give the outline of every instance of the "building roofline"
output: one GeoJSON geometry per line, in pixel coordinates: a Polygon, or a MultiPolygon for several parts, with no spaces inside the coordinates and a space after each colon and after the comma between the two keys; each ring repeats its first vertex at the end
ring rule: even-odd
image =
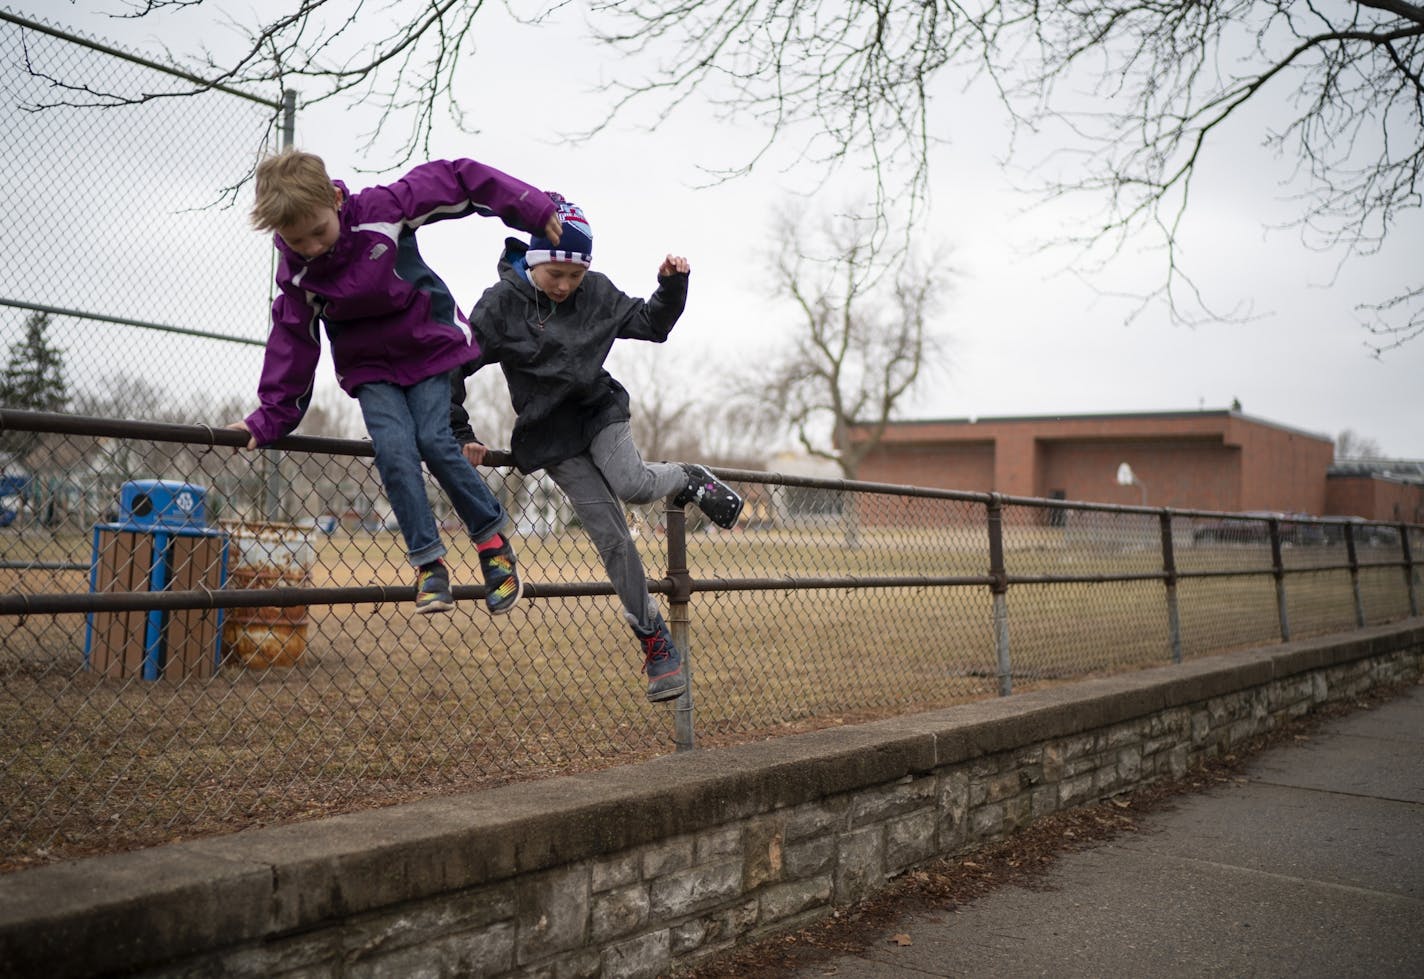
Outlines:
{"type": "Polygon", "coordinates": [[[1327,468],[1327,479],[1356,478],[1365,478],[1400,484],[1415,485],[1424,484],[1424,461],[1414,460],[1363,459],[1337,461],[1327,468]]]}
{"type": "MultiPolygon", "coordinates": [[[[1122,420],[1166,420],[1188,418],[1217,417],[1227,419],[1233,418],[1282,431],[1322,440],[1333,444],[1334,439],[1328,435],[1286,425],[1230,409],[1185,409],[1177,410],[1141,412],[1113,412],[1070,414],[982,416],[951,418],[896,420],[887,422],[887,428],[939,425],[972,425],[992,423],[1007,423],[1122,420]]],[[[872,424],[868,422],[853,422],[854,427],[872,424]]]]}

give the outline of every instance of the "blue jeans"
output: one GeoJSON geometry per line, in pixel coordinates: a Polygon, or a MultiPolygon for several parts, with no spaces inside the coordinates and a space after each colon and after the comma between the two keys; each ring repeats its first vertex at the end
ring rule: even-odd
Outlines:
{"type": "Polygon", "coordinates": [[[376,465],[406,544],[410,563],[416,567],[442,557],[446,551],[429,504],[421,466],[422,460],[447,495],[474,541],[482,542],[505,526],[506,513],[476,470],[462,454],[449,426],[450,386],[448,374],[440,374],[404,388],[391,383],[374,382],[361,385],[355,392],[373,447],[376,465]]]}

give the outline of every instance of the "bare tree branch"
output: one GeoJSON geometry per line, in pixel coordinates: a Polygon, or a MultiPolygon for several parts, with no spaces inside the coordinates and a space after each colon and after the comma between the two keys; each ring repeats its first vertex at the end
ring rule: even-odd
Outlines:
{"type": "MultiPolygon", "coordinates": [[[[630,114],[651,128],[694,101],[765,139],[738,163],[721,164],[708,175],[721,180],[766,164],[773,149],[784,150],[825,178],[842,167],[865,167],[874,181],[875,247],[883,243],[892,209],[919,216],[928,202],[930,152],[952,132],[952,107],[934,100],[944,81],[978,77],[994,85],[1017,136],[1063,137],[1059,151],[1040,163],[1038,189],[1046,200],[1086,198],[1102,208],[1092,226],[1056,239],[1079,250],[1078,271],[1099,267],[1145,236],[1163,249],[1162,275],[1139,301],[1162,302],[1181,323],[1243,315],[1240,309],[1214,310],[1183,259],[1182,234],[1198,171],[1220,148],[1225,130],[1251,124],[1244,111],[1269,99],[1285,107],[1276,126],[1258,132],[1263,146],[1296,166],[1284,185],[1298,217],[1289,222],[1308,245],[1350,260],[1376,253],[1405,218],[1419,215],[1424,178],[1424,5],[1397,0],[1309,3],[1292,0],[1224,0],[1195,4],[1161,0],[977,0],[841,0],[599,0],[588,9],[591,31],[616,52],[607,114],[582,135],[600,132],[630,114]]],[[[476,18],[486,16],[486,0],[299,0],[289,13],[246,29],[247,47],[234,59],[199,55],[185,66],[219,84],[273,84],[299,89],[308,104],[340,99],[376,110],[364,147],[399,144],[400,163],[427,152],[440,108],[465,130],[478,125],[478,113],[460,100],[459,72],[477,50],[476,18]]],[[[1360,307],[1378,354],[1424,333],[1420,277],[1360,307]]],[[[130,16],[141,18],[201,5],[205,0],[137,0],[130,16]]],[[[534,24],[565,6],[559,0],[521,12],[502,2],[504,16],[534,24]]],[[[54,80],[62,98],[104,100],[108,95],[54,80]]]]}
{"type": "MultiPolygon", "coordinates": [[[[1161,284],[1140,296],[1139,310],[1160,299],[1179,322],[1239,317],[1242,309],[1214,310],[1182,260],[1180,238],[1196,175],[1228,124],[1265,97],[1288,105],[1281,127],[1260,134],[1263,145],[1297,164],[1296,226],[1307,244],[1347,259],[1376,252],[1407,213],[1419,211],[1424,148],[1424,5],[1387,0],[1323,5],[1271,0],[1182,3],[1159,0],[1075,0],[1047,5],[1025,0],[990,0],[972,5],[936,0],[857,0],[835,5],[776,0],[645,0],[603,3],[604,39],[629,54],[662,57],[650,80],[623,81],[609,119],[653,98],[670,111],[697,89],[729,119],[756,119],[778,139],[801,139],[801,155],[826,167],[848,163],[868,151],[882,198],[920,207],[928,188],[927,149],[949,128],[947,110],[930,104],[936,75],[967,71],[983,73],[995,84],[1010,118],[1027,133],[1060,128],[1072,140],[1035,171],[1043,175],[1068,164],[1065,175],[1037,185],[1044,200],[1083,196],[1101,205],[1101,221],[1051,242],[1078,247],[1080,268],[1105,265],[1145,232],[1163,247],[1161,284]]],[[[1416,281],[1389,299],[1365,306],[1382,350],[1414,338],[1424,326],[1416,281]]]]}

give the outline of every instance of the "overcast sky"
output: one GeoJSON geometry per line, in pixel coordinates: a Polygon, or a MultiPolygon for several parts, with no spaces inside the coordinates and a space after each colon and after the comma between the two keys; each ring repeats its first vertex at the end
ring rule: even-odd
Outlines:
{"type": "MultiPolygon", "coordinates": [[[[1034,247],[1067,212],[1029,213],[1000,162],[1006,138],[1004,118],[990,101],[946,83],[932,110],[934,128],[951,143],[935,152],[931,177],[931,212],[920,232],[949,248],[956,282],[936,320],[952,350],[946,373],[919,397],[908,417],[942,418],[1221,409],[1238,399],[1249,416],[1332,438],[1346,428],[1375,441],[1388,456],[1424,460],[1424,339],[1373,359],[1353,306],[1377,298],[1424,260],[1424,224],[1416,213],[1379,255],[1336,272],[1334,258],[1305,249],[1294,230],[1263,231],[1290,214],[1277,183],[1290,169],[1255,146],[1259,135],[1243,124],[1198,178],[1184,256],[1211,300],[1223,308],[1248,301],[1257,317],[1251,321],[1182,327],[1154,308],[1125,325],[1127,303],[1102,296],[1151,284],[1162,276],[1159,257],[1131,252],[1089,282],[1068,269],[1066,253],[1034,254],[1034,247]]],[[[731,372],[795,326],[795,313],[769,296],[765,264],[777,204],[817,178],[785,152],[749,176],[707,188],[698,168],[738,162],[757,135],[747,127],[716,123],[705,108],[691,102],[657,132],[632,123],[584,144],[552,143],[557,133],[579,128],[601,105],[593,90],[609,55],[584,37],[575,9],[537,31],[507,24],[501,7],[488,5],[471,82],[487,89],[476,136],[442,132],[434,155],[474,157],[581,203],[595,232],[595,265],[628,293],[648,295],[665,252],[688,255],[693,268],[689,307],[668,345],[660,350],[676,383],[697,384],[709,365],[731,372]]],[[[423,250],[465,303],[491,283],[505,227],[472,218],[422,231],[423,250]]],[[[158,38],[178,50],[205,14],[194,10],[161,20],[112,24],[92,11],[118,8],[118,1],[7,3],[10,10],[115,39],[131,49],[154,51],[158,38]]],[[[380,179],[356,171],[386,161],[360,153],[356,114],[322,107],[299,116],[297,144],[324,155],[332,172],[357,188],[380,179]]],[[[849,173],[824,198],[833,207],[856,193],[860,179],[849,173]]],[[[221,37],[210,22],[204,37],[221,37]]]]}

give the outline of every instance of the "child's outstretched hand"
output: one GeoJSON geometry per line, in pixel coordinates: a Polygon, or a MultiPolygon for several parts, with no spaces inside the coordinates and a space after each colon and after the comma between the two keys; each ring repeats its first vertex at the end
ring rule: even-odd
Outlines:
{"type": "Polygon", "coordinates": [[[690,264],[685,257],[668,254],[659,267],[658,277],[665,277],[677,273],[690,273],[690,264]]]}

